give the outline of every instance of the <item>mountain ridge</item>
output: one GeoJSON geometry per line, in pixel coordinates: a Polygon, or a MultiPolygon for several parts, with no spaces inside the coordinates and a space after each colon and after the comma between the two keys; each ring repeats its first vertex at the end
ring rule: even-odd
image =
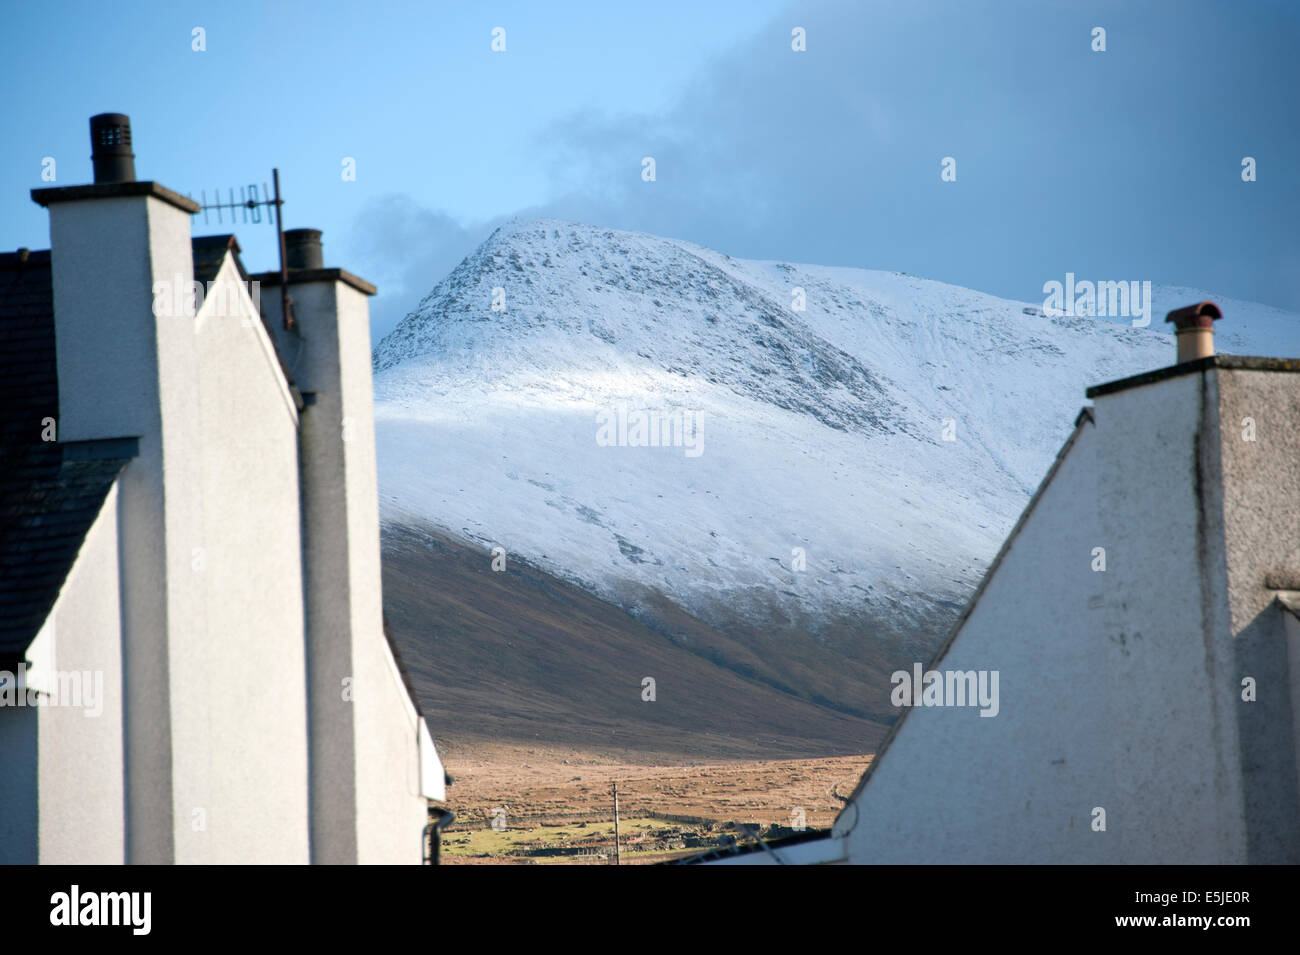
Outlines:
{"type": "MultiPolygon", "coordinates": [[[[654,619],[661,596],[719,631],[745,631],[788,677],[789,690],[812,700],[822,683],[838,685],[832,704],[861,713],[863,701],[830,673],[837,667],[924,659],[946,632],[1066,437],[1090,385],[1171,364],[1174,342],[1154,317],[1149,329],[1080,316],[1047,317],[1031,305],[898,273],[743,260],[674,239],[539,219],[497,231],[445,278],[375,349],[377,431],[383,520],[390,528],[428,524],[489,554],[497,547],[646,619],[654,619]],[[601,446],[596,434],[601,415],[619,408],[698,414],[705,453],[691,458],[675,447],[601,446]]],[[[1292,335],[1270,351],[1297,350],[1293,315],[1222,298],[1226,346],[1292,335]]]]}

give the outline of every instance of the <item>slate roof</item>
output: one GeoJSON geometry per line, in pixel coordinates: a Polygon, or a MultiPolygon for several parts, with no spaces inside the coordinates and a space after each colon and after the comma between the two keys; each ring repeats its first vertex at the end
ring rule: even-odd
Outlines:
{"type": "Polygon", "coordinates": [[[240,247],[235,236],[231,234],[193,237],[191,243],[195,279],[205,284],[215,278],[219,271],[227,251],[234,253],[235,262],[242,279],[248,278],[239,257],[240,247]]]}
{"type": "Polygon", "coordinates": [[[133,441],[58,443],[41,440],[47,418],[58,420],[58,394],[49,251],[0,253],[0,669],[12,669],[44,622],[119,471],[134,453],[133,441]]]}
{"type": "Polygon", "coordinates": [[[0,665],[11,671],[47,619],[88,533],[128,456],[70,461],[65,446],[51,444],[7,456],[0,477],[0,665]]]}

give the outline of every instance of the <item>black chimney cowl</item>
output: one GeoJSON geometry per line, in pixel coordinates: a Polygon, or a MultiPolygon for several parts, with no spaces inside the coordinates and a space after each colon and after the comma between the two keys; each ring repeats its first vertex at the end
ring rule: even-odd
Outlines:
{"type": "Polygon", "coordinates": [[[105,113],[90,117],[94,179],[95,184],[108,183],[132,182],[136,180],[129,117],[125,114],[105,113]]]}
{"type": "Polygon", "coordinates": [[[306,228],[284,230],[286,268],[292,270],[318,270],[324,268],[321,238],[322,230],[306,228]]]}

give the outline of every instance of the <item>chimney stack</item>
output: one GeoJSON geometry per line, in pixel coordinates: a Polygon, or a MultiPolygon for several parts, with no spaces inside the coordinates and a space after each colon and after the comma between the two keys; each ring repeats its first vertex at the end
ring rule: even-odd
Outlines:
{"type": "Polygon", "coordinates": [[[288,230],[284,231],[286,268],[293,270],[318,270],[324,268],[321,238],[322,230],[306,228],[288,230]]]}
{"type": "Polygon", "coordinates": [[[123,114],[105,113],[90,117],[94,179],[95,184],[130,182],[136,181],[129,117],[123,114]]]}
{"type": "Polygon", "coordinates": [[[374,808],[393,798],[383,775],[362,770],[380,758],[373,727],[379,725],[381,697],[340,704],[339,683],[368,672],[382,686],[387,649],[383,629],[381,564],[368,296],[376,293],[375,287],[343,269],[323,268],[319,229],[285,230],[286,281],[292,288],[292,303],[301,335],[284,327],[281,295],[265,293],[283,281],[278,270],[249,276],[261,283],[263,313],[283,353],[294,357],[293,377],[306,402],[299,424],[302,567],[306,624],[310,747],[312,862],[323,864],[358,864],[377,858],[366,848],[368,828],[381,824],[374,808]]]}
{"type": "Polygon", "coordinates": [[[1214,355],[1213,334],[1213,322],[1223,317],[1217,305],[1210,301],[1205,301],[1167,313],[1166,322],[1174,322],[1177,348],[1177,365],[1214,355]]]}
{"type": "Polygon", "coordinates": [[[121,574],[115,585],[119,602],[124,728],[121,737],[126,862],[167,865],[196,859],[186,794],[205,791],[210,756],[217,748],[201,724],[207,696],[193,708],[175,707],[175,680],[206,665],[189,649],[207,634],[206,582],[193,569],[193,548],[208,543],[203,506],[203,443],[212,429],[203,417],[198,383],[201,355],[195,317],[155,315],[158,289],[188,289],[195,276],[190,222],[200,205],[154,182],[135,180],[129,117],[114,113],[90,117],[94,183],[32,189],[32,200],[48,209],[57,368],[59,442],[137,436],[139,452],[117,480],[121,574]]]}

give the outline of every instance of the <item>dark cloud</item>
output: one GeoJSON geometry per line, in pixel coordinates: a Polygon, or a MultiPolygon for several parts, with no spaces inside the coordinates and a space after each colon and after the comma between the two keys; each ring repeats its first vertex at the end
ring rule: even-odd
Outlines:
{"type": "MultiPolygon", "coordinates": [[[[1201,3],[1136,6],[1123,2],[1076,5],[965,1],[958,3],[800,3],[686,83],[676,104],[660,115],[574,113],[525,147],[548,171],[552,199],[515,216],[544,215],[686,239],[738,256],[905,271],[1014,298],[1038,301],[1044,281],[1077,275],[1193,286],[1286,307],[1300,307],[1293,272],[1300,250],[1291,232],[1300,186],[1283,169],[1299,146],[1290,100],[1300,83],[1295,16],[1270,3],[1251,10],[1248,31],[1242,9],[1201,3]],[[1245,185],[1238,176],[1242,155],[1259,157],[1261,181],[1245,185]],[[940,162],[946,155],[957,158],[958,182],[940,182],[940,162]],[[807,30],[807,52],[790,51],[790,29],[797,24],[807,30]],[[1107,28],[1107,53],[1091,51],[1091,29],[1107,28]],[[644,156],[656,159],[656,182],[641,181],[644,156]]],[[[496,223],[468,225],[400,205],[368,211],[366,225],[383,256],[403,263],[401,311],[410,307],[496,223]]]]}
{"type": "Polygon", "coordinates": [[[425,208],[408,195],[389,194],[366,205],[349,234],[350,247],[342,251],[341,260],[357,262],[357,271],[379,287],[380,293],[371,303],[372,341],[377,342],[393,328],[437,282],[455,267],[492,230],[487,227],[466,226],[444,213],[425,208]]]}

